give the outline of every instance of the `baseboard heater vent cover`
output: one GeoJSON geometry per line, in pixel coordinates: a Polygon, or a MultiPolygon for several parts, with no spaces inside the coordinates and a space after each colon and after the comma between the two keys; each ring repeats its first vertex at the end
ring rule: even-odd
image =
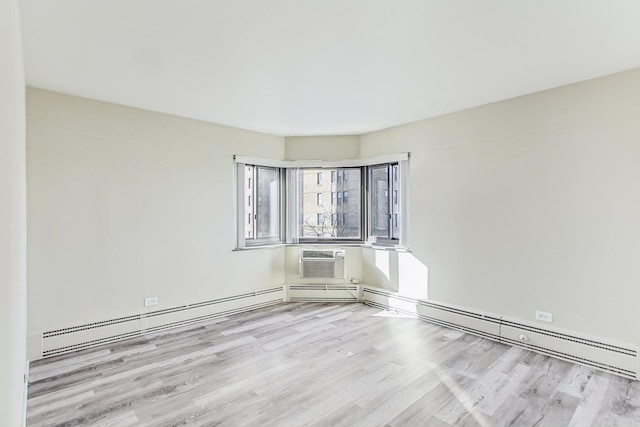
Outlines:
{"type": "Polygon", "coordinates": [[[525,348],[543,354],[616,374],[627,378],[638,379],[638,351],[634,346],[605,341],[593,337],[581,336],[552,328],[545,328],[497,315],[489,314],[426,300],[408,298],[389,291],[377,288],[371,288],[364,286],[363,291],[365,304],[382,309],[400,310],[405,307],[404,313],[415,313],[420,319],[443,326],[515,346],[525,348]]]}
{"type": "Polygon", "coordinates": [[[601,340],[582,336],[548,328],[543,328],[530,324],[509,320],[503,318],[501,328],[501,341],[513,345],[565,360],[613,373],[632,379],[637,379],[637,370],[638,356],[637,349],[611,342],[605,342],[601,340]]]}
{"type": "Polygon", "coordinates": [[[340,302],[353,303],[358,302],[359,286],[357,285],[312,284],[295,284],[289,286],[289,302],[340,302]]]}
{"type": "Polygon", "coordinates": [[[47,331],[42,333],[42,357],[48,357],[135,337],[163,330],[235,314],[282,303],[285,289],[281,286],[231,296],[144,313],[47,331]]]}
{"type": "Polygon", "coordinates": [[[417,307],[418,303],[417,299],[404,296],[391,292],[379,289],[372,288],[364,286],[363,289],[363,302],[368,305],[375,306],[374,303],[380,308],[396,311],[408,315],[418,317],[418,311],[417,307]]]}

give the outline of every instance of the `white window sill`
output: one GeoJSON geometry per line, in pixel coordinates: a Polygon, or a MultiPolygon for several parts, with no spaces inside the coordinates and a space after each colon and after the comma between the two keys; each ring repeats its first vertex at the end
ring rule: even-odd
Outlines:
{"type": "Polygon", "coordinates": [[[403,252],[410,253],[411,251],[410,249],[406,247],[396,246],[387,245],[373,244],[362,244],[361,247],[374,250],[381,250],[397,252],[403,252]]]}
{"type": "Polygon", "coordinates": [[[241,247],[236,247],[231,251],[243,251],[261,249],[270,249],[284,247],[288,246],[287,244],[281,243],[275,243],[273,244],[255,245],[251,246],[241,247]]]}
{"type": "Polygon", "coordinates": [[[359,247],[368,249],[410,253],[411,251],[409,248],[397,246],[392,246],[362,243],[350,243],[328,242],[324,242],[322,243],[312,243],[290,244],[281,243],[250,246],[240,248],[236,247],[232,251],[237,252],[261,249],[271,249],[285,247],[311,247],[315,246],[334,247],[359,247]]]}

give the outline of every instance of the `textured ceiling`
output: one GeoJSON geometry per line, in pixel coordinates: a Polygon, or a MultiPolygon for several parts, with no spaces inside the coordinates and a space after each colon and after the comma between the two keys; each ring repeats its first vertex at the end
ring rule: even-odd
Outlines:
{"type": "Polygon", "coordinates": [[[21,0],[27,85],[278,135],[359,134],[616,72],[640,66],[640,0],[593,1],[533,0],[396,0],[392,1],[352,0],[21,0]]]}

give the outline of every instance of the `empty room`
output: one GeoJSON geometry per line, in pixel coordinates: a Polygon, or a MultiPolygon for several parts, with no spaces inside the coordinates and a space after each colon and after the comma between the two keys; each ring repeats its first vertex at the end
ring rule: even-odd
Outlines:
{"type": "Polygon", "coordinates": [[[499,0],[299,1],[0,0],[0,422],[0,426],[483,426],[640,426],[640,190],[640,2],[499,0]]]}

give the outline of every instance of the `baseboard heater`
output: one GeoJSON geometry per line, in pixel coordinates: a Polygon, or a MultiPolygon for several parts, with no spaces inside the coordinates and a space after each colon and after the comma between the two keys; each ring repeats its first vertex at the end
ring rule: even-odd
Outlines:
{"type": "Polygon", "coordinates": [[[359,301],[358,297],[360,290],[358,285],[344,285],[322,284],[301,284],[297,285],[289,285],[288,301],[293,302],[349,302],[354,303],[359,301]]]}
{"type": "Polygon", "coordinates": [[[616,374],[627,378],[638,379],[638,351],[636,346],[601,339],[573,333],[555,328],[544,328],[537,324],[502,316],[431,301],[406,297],[397,293],[378,288],[363,286],[363,303],[378,308],[396,311],[412,315],[426,321],[504,343],[534,351],[543,354],[616,374]]]}
{"type": "Polygon", "coordinates": [[[136,314],[80,325],[47,331],[42,334],[42,348],[41,357],[49,357],[117,341],[159,331],[235,314],[282,303],[284,299],[284,286],[279,286],[196,303],[183,305],[145,313],[136,314]]]}
{"type": "MultiPolygon", "coordinates": [[[[633,379],[638,379],[638,350],[636,346],[587,336],[549,327],[544,328],[537,324],[456,306],[404,296],[397,293],[374,287],[354,285],[289,285],[289,302],[357,302],[361,294],[363,303],[381,309],[392,310],[443,326],[533,351],[633,379]]],[[[235,314],[282,303],[284,299],[284,286],[271,288],[180,306],[47,331],[42,334],[42,348],[41,357],[49,357],[159,331],[235,314]]]]}

